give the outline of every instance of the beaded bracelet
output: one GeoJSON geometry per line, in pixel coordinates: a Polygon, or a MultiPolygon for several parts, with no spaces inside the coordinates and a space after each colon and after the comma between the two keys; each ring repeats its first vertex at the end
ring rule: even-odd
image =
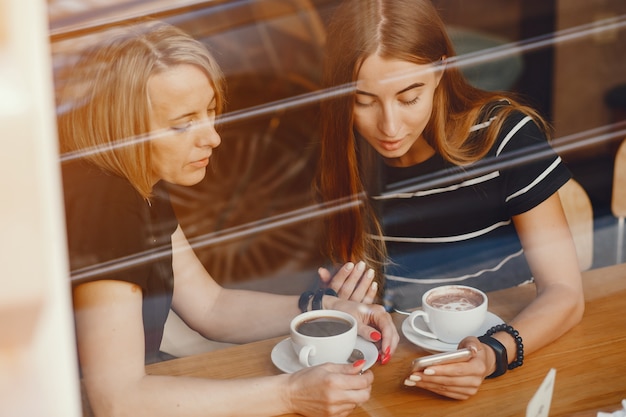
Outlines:
{"type": "Polygon", "coordinates": [[[311,306],[312,306],[312,310],[319,310],[323,309],[322,306],[322,299],[324,295],[329,295],[337,297],[337,294],[333,289],[329,288],[321,288],[319,289],[318,289],[313,297],[313,300],[311,306]]]}
{"type": "Polygon", "coordinates": [[[524,348],[522,338],[519,334],[519,332],[509,325],[503,323],[494,326],[488,330],[485,334],[485,336],[491,336],[496,333],[502,331],[507,333],[512,336],[515,340],[517,347],[515,360],[508,365],[508,369],[510,370],[514,369],[523,365],[524,355],[524,348]]]}
{"type": "Polygon", "coordinates": [[[308,309],[309,302],[314,295],[314,291],[306,291],[301,294],[299,298],[298,304],[299,310],[303,313],[309,310],[308,309]]]}

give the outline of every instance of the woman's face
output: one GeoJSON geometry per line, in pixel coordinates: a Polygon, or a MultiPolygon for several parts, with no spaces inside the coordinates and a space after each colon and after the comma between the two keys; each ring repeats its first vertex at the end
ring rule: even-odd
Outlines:
{"type": "Polygon", "coordinates": [[[421,65],[397,59],[386,59],[374,54],[365,59],[358,73],[354,106],[354,126],[370,145],[385,158],[388,164],[396,166],[409,166],[423,161],[434,153],[433,149],[427,144],[422,135],[431,115],[435,90],[441,78],[442,71],[431,64],[421,65]]]}
{"type": "Polygon", "coordinates": [[[204,178],[213,149],[220,145],[221,139],[215,129],[216,101],[214,89],[203,71],[192,65],[179,65],[168,70],[151,76],[148,82],[148,93],[151,110],[150,119],[150,128],[154,135],[151,141],[152,167],[155,183],[161,179],[171,183],[188,186],[196,184],[204,178]]]}

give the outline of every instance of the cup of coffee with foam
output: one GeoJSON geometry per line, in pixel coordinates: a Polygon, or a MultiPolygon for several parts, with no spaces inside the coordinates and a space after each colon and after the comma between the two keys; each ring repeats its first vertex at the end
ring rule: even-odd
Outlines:
{"type": "Polygon", "coordinates": [[[466,337],[475,334],[484,322],[487,314],[488,300],[485,293],[475,288],[458,285],[446,285],[430,289],[422,296],[422,309],[412,312],[408,319],[413,330],[421,335],[447,343],[456,344],[466,337]],[[430,332],[415,324],[417,317],[422,317],[430,332]]]}
{"type": "Polygon", "coordinates": [[[357,321],[353,316],[347,313],[335,310],[315,310],[300,314],[291,321],[290,328],[291,343],[301,365],[307,367],[329,362],[338,363],[346,363],[355,346],[357,338],[357,321]]]}

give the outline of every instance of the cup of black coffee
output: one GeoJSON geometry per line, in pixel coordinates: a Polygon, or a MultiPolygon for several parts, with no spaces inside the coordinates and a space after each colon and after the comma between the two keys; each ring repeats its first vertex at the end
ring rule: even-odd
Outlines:
{"type": "Polygon", "coordinates": [[[448,343],[459,343],[462,339],[475,333],[481,326],[486,318],[488,302],[486,294],[476,288],[458,285],[446,285],[431,289],[422,296],[422,309],[412,312],[409,318],[409,322],[414,331],[421,335],[448,343]],[[426,331],[415,324],[416,317],[422,317],[430,331],[426,331]]]}
{"type": "Polygon", "coordinates": [[[300,314],[293,319],[290,326],[291,343],[301,365],[307,367],[329,362],[338,363],[346,363],[356,344],[357,332],[357,323],[355,318],[349,314],[335,310],[315,310],[300,314]]]}

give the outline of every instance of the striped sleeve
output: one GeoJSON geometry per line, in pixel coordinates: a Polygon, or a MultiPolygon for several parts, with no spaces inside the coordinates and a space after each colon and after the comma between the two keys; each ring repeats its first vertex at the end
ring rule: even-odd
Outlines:
{"type": "Polygon", "coordinates": [[[501,172],[504,183],[503,196],[508,212],[512,216],[526,212],[540,204],[553,194],[571,178],[571,173],[560,157],[550,145],[545,136],[531,118],[520,113],[513,116],[505,123],[496,148],[496,158],[507,162],[501,172]]]}

